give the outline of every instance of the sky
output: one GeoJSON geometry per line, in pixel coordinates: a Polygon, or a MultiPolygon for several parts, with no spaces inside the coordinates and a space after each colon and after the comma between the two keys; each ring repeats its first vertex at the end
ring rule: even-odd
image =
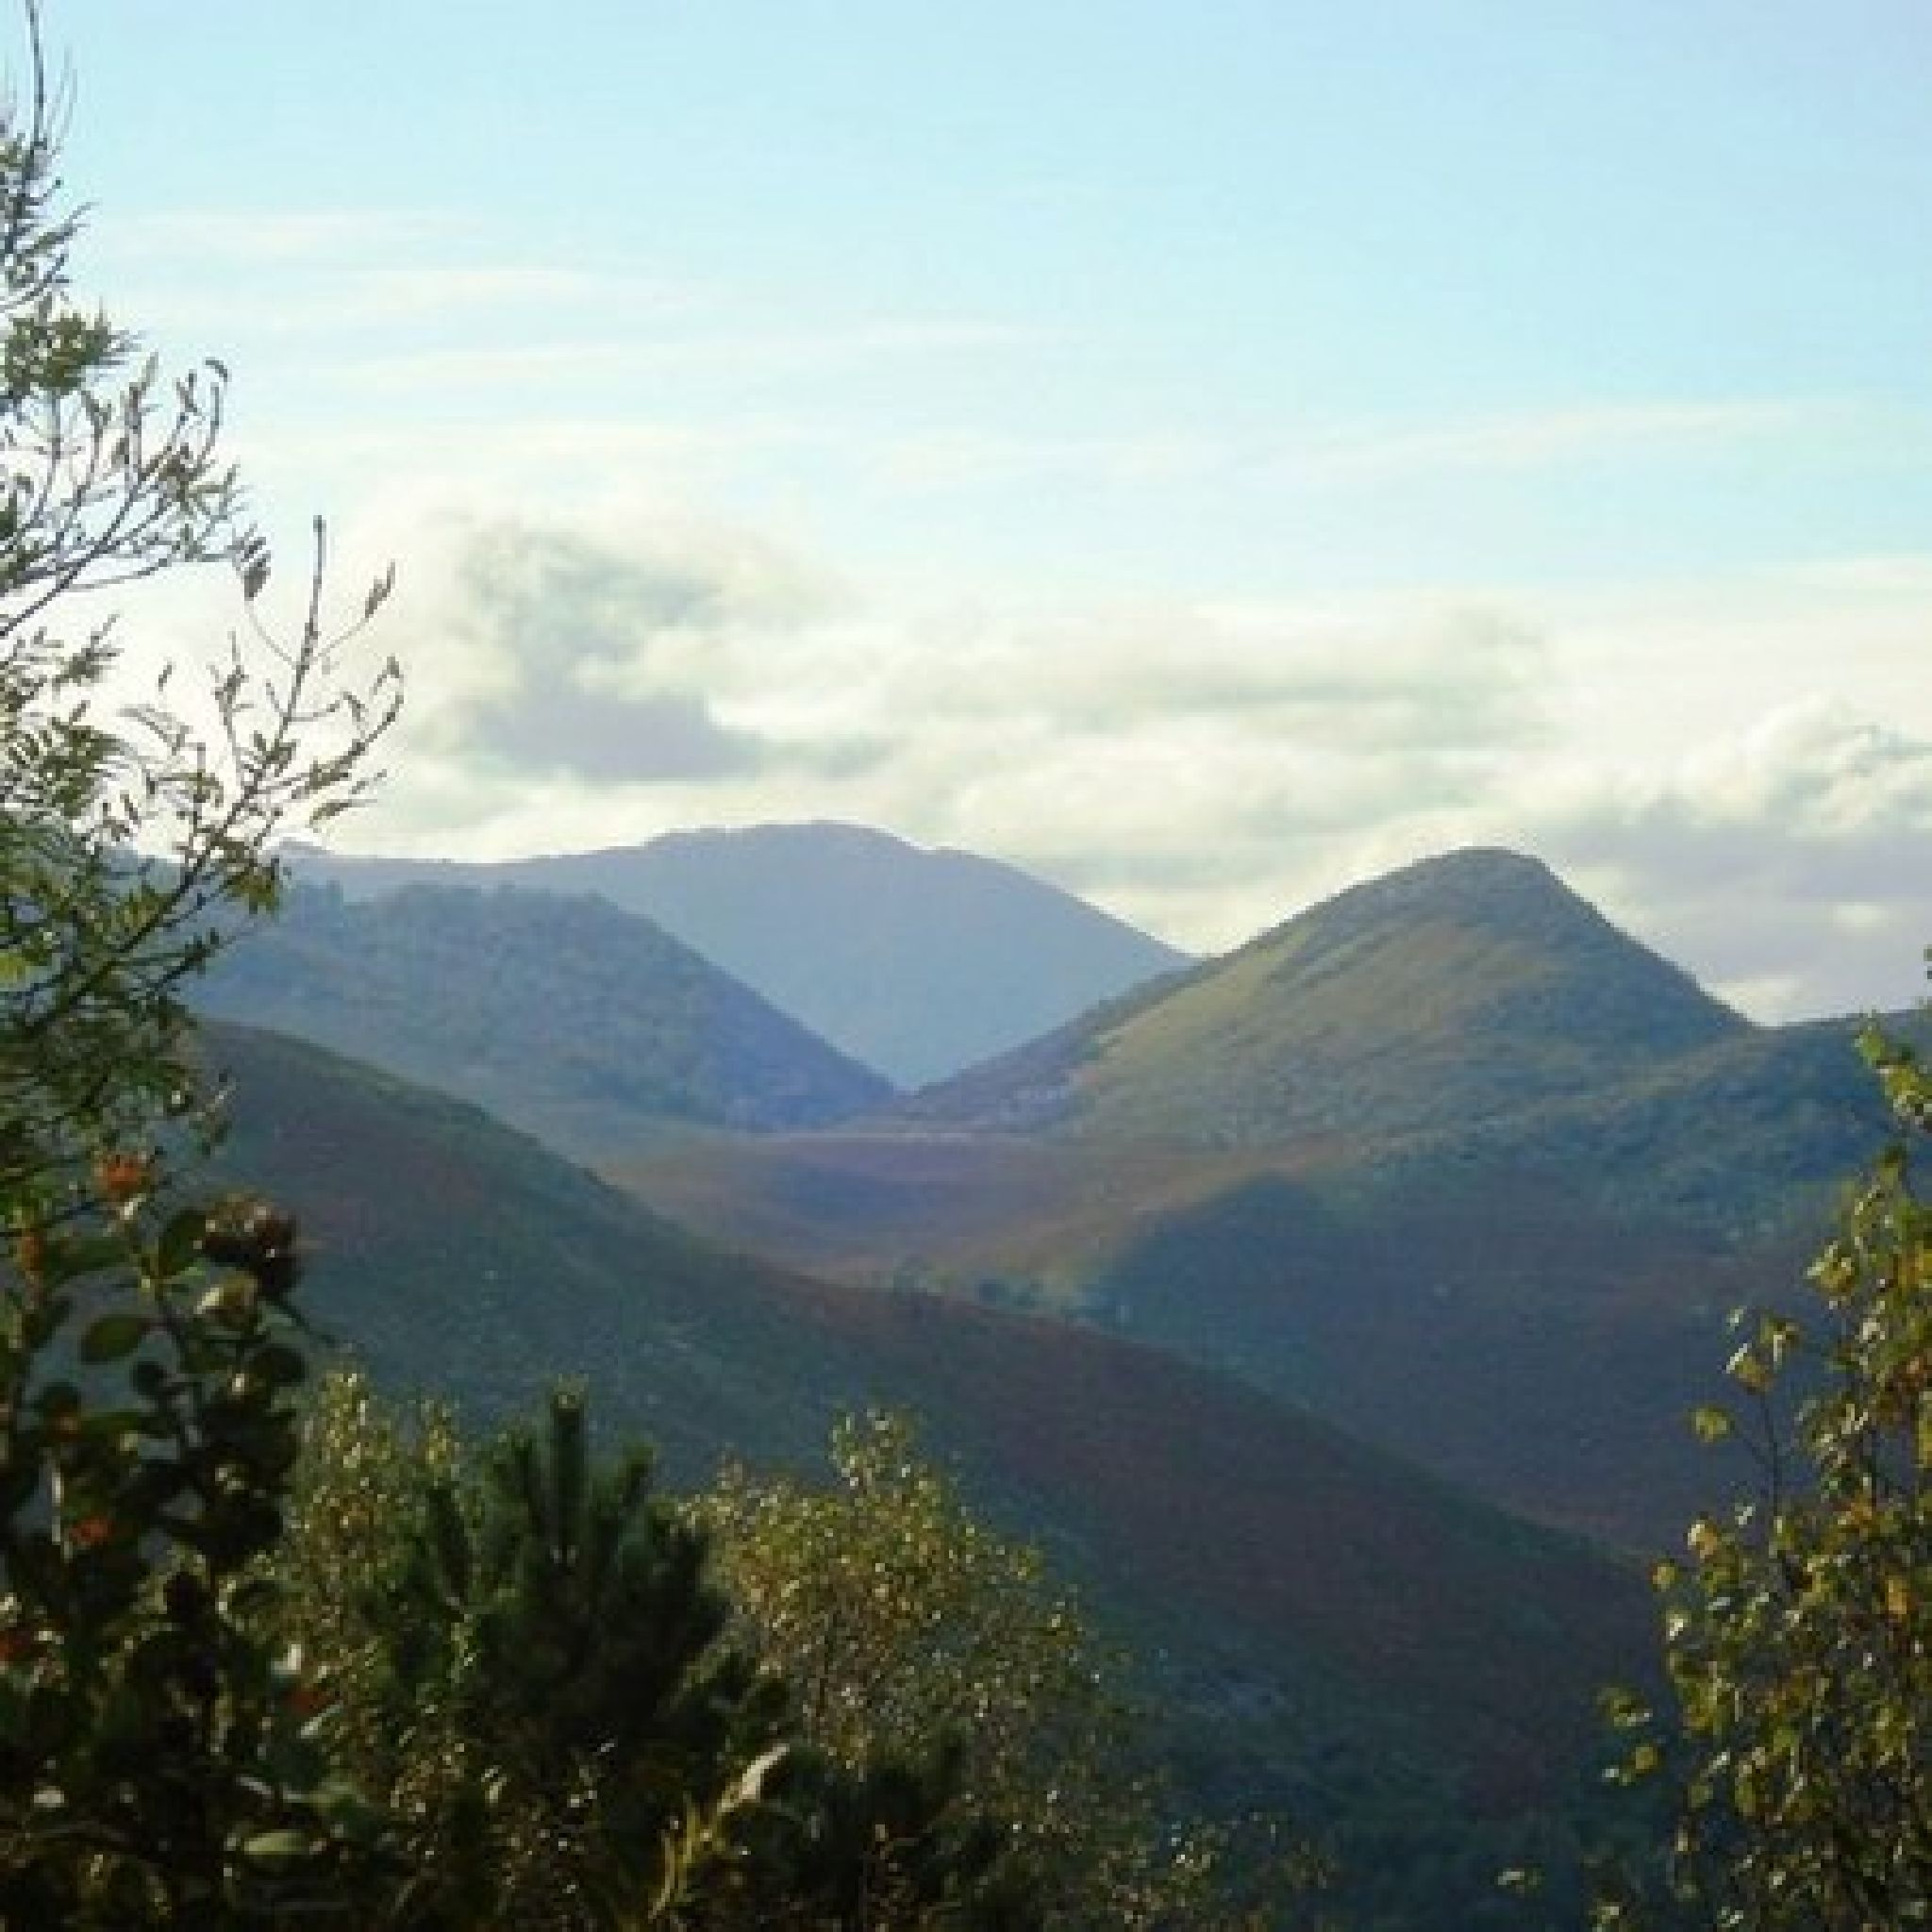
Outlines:
{"type": "MultiPolygon", "coordinates": [[[[308,8],[246,0],[45,0],[47,40],[73,76],[65,178],[91,211],[75,282],[178,366],[213,354],[232,368],[231,448],[293,585],[312,514],[326,515],[342,601],[390,559],[399,586],[370,643],[401,658],[411,694],[380,803],[332,835],[353,849],[475,858],[612,845],[691,826],[841,818],[1013,861],[1191,950],[1219,950],[1395,863],[1478,841],[1533,852],[1629,929],[1762,1020],[1906,1005],[1924,995],[1932,908],[1932,8],[1911,0],[341,0],[308,8]]],[[[233,594],[202,583],[137,612],[143,649],[192,653],[233,594]]]]}

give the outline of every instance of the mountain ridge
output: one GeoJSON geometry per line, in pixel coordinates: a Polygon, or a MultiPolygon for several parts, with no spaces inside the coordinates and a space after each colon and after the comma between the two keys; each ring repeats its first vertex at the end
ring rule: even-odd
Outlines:
{"type": "Polygon", "coordinates": [[[594,898],[412,881],[365,903],[297,878],[277,919],[249,931],[220,954],[194,991],[198,1008],[214,1016],[275,1027],[469,1098],[583,1158],[608,1158],[670,1130],[795,1127],[850,1116],[891,1092],[885,1079],[843,1056],[649,921],[594,898]]]}
{"type": "Polygon", "coordinates": [[[1697,987],[1688,974],[1614,927],[1538,860],[1498,848],[1469,848],[1438,856],[1350,888],[1274,926],[1229,954],[1138,991],[1006,1057],[912,1096],[892,1110],[907,1121],[957,1127],[1158,1138],[1213,1145],[1258,1145],[1302,1134],[1414,1131],[1513,1110],[1750,1031],[1750,1023],[1697,987]]]}
{"type": "Polygon", "coordinates": [[[408,861],[335,855],[297,844],[286,854],[294,875],[331,880],[358,896],[419,876],[594,892],[658,924],[838,1048],[904,1087],[917,1086],[1035,1037],[1115,992],[1186,963],[1185,955],[1017,867],[952,848],[922,848],[873,827],[821,822],[670,833],[641,844],[491,862],[408,861]]]}
{"type": "Polygon", "coordinates": [[[1761,1028],[1732,1012],[1522,855],[1483,849],[1441,856],[1335,895],[1220,960],[1113,1003],[1020,1052],[842,1127],[761,1145],[672,1148],[618,1176],[686,1221],[811,1258],[844,1278],[1040,1307],[1117,1327],[1330,1416],[1350,1431],[1516,1507],[1638,1548],[1669,1537],[1707,1499],[1711,1470],[1681,1419],[1721,1388],[1730,1307],[1790,1297],[1838,1188],[1885,1143],[1889,1118],[1844,1022],[1761,1028]]]}
{"type": "Polygon", "coordinates": [[[1443,1830],[1549,1802],[1567,1789],[1595,1738],[1594,1686],[1641,1667],[1651,1620],[1647,1591],[1632,1568],[1491,1507],[1252,1391],[1130,1341],[991,1310],[836,1288],[710,1247],[469,1106],[258,1029],[211,1026],[208,1057],[230,1079],[235,1122],[222,1168],[296,1209],[311,1260],[304,1307],[390,1391],[425,1390],[456,1400],[473,1424],[523,1406],[555,1374],[584,1377],[607,1428],[647,1430],[675,1481],[704,1480],[726,1453],[768,1465],[816,1462],[833,1415],[874,1404],[915,1407],[927,1420],[933,1452],[958,1461],[988,1506],[1063,1556],[1147,1641],[1184,1732],[1219,1763],[1231,1798],[1291,1797],[1308,1825],[1337,1816],[1336,1779],[1358,1796],[1386,1778],[1433,1790],[1428,1815],[1443,1830]]]}

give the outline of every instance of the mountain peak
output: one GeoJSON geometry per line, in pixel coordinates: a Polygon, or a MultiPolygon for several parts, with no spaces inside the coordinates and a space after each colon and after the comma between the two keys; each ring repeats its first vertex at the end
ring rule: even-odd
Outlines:
{"type": "Polygon", "coordinates": [[[1410,916],[1422,909],[1458,909],[1517,916],[1547,904],[1591,909],[1542,859],[1507,847],[1479,845],[1456,848],[1422,858],[1351,886],[1294,916],[1262,936],[1261,942],[1314,918],[1343,920],[1367,914],[1410,916]]]}
{"type": "MultiPolygon", "coordinates": [[[[1608,956],[1637,946],[1540,858],[1502,846],[1469,846],[1432,855],[1349,887],[1268,930],[1241,949],[1242,953],[1289,945],[1300,956],[1360,944],[1370,934],[1395,936],[1447,920],[1518,946],[1535,942],[1561,953],[1579,946],[1608,956]]],[[[1641,948],[1657,968],[1682,988],[1691,987],[1689,976],[1641,948]]]]}
{"type": "Polygon", "coordinates": [[[337,879],[350,894],[388,891],[408,876],[425,875],[600,895],[625,910],[645,916],[855,1059],[907,1086],[935,1079],[1018,1045],[1134,985],[1189,963],[1183,954],[1016,867],[955,850],[923,848],[885,831],[845,822],[822,821],[669,833],[644,843],[472,867],[332,858],[306,848],[290,852],[297,875],[337,879]]]}
{"type": "Polygon", "coordinates": [[[1746,1030],[1746,1024],[1674,966],[1616,928],[1534,857],[1481,846],[1445,853],[1352,887],[1172,984],[917,1103],[919,1112],[955,1121],[1235,1144],[1266,1144],[1308,1134],[1387,1135],[1501,1118],[1553,1098],[1580,1095],[1746,1030]]]}
{"type": "Polygon", "coordinates": [[[917,855],[927,848],[883,829],[843,820],[818,819],[676,829],[644,841],[587,853],[550,855],[554,860],[574,861],[631,858],[650,852],[668,853],[742,851],[758,847],[792,851],[841,852],[856,855],[917,855]]]}

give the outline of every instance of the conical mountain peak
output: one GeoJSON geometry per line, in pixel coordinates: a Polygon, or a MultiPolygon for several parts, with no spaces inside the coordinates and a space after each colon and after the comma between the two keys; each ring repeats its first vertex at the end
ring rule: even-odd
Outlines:
{"type": "Polygon", "coordinates": [[[1036,1048],[922,1098],[921,1111],[951,1120],[1224,1144],[1266,1144],[1311,1134],[1377,1137],[1499,1118],[1552,1099],[1581,1095],[1744,1030],[1746,1024],[1680,971],[1609,923],[1537,858],[1493,847],[1446,852],[1351,888],[1124,1009],[1099,1013],[1036,1048]]]}

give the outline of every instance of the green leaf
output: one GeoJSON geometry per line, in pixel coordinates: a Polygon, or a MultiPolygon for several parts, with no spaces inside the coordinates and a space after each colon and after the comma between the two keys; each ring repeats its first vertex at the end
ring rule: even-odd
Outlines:
{"type": "Polygon", "coordinates": [[[87,1274],[125,1266],[128,1257],[125,1243],[110,1235],[77,1235],[64,1238],[51,1244],[46,1272],[53,1282],[64,1283],[87,1274]]]}
{"type": "Polygon", "coordinates": [[[172,1280],[185,1273],[198,1260],[207,1225],[207,1217],[200,1209],[187,1208],[176,1213],[169,1220],[160,1236],[156,1257],[157,1270],[161,1280],[172,1280]]]}
{"type": "Polygon", "coordinates": [[[271,1342],[255,1353],[252,1363],[254,1372],[269,1382],[285,1387],[300,1384],[308,1374],[308,1362],[300,1352],[285,1343],[271,1342]]]}
{"type": "Polygon", "coordinates": [[[82,1360],[95,1364],[119,1360],[135,1351],[154,1329],[154,1318],[139,1311],[124,1310],[102,1315],[90,1324],[81,1337],[79,1350],[82,1360]]]}
{"type": "Polygon", "coordinates": [[[242,1848],[242,1856],[248,1862],[259,1865],[285,1866],[309,1859],[315,1853],[315,1841],[307,1834],[293,1829],[282,1828],[254,1835],[244,1841],[242,1848]]]}

